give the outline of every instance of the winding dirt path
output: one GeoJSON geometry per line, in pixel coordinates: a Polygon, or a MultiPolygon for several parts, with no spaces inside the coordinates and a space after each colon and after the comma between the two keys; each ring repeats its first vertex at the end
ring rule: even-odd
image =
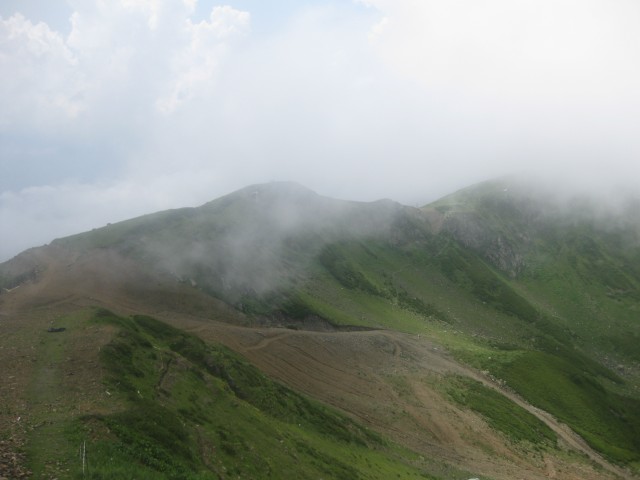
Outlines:
{"type": "Polygon", "coordinates": [[[287,337],[291,335],[290,333],[283,333],[272,336],[266,336],[255,345],[244,348],[244,352],[249,351],[259,350],[264,348],[268,346],[273,342],[278,341],[287,337]]]}
{"type": "MultiPolygon", "coordinates": [[[[578,435],[550,414],[531,405],[481,372],[461,364],[446,353],[442,348],[426,339],[391,331],[325,332],[295,331],[274,328],[260,329],[211,324],[194,323],[189,330],[207,339],[218,341],[241,353],[265,372],[294,388],[301,390],[357,417],[366,424],[388,432],[393,432],[397,439],[406,440],[410,446],[427,444],[446,455],[452,460],[463,460],[463,454],[448,452],[437,441],[458,443],[466,441],[455,425],[456,417],[445,407],[435,405],[437,395],[422,389],[422,401],[405,399],[412,394],[398,394],[389,384],[412,375],[459,375],[473,379],[496,391],[535,416],[555,432],[564,447],[588,459],[602,469],[599,474],[567,473],[568,468],[561,469],[549,455],[540,458],[539,474],[511,478],[554,478],[558,479],[603,478],[634,479],[631,473],[610,463],[594,450],[578,435]],[[436,440],[416,439],[412,444],[411,435],[420,436],[414,424],[414,433],[407,429],[408,419],[394,420],[394,414],[379,411],[383,405],[395,405],[395,409],[411,416],[420,428],[430,431],[436,440]]],[[[457,418],[459,422],[474,422],[472,417],[457,418]]],[[[508,456],[513,455],[506,450],[500,455],[508,456]]],[[[406,387],[416,393],[416,386],[406,387]]],[[[469,445],[458,448],[461,452],[469,445]]]]}
{"type": "MultiPolygon", "coordinates": [[[[495,382],[483,375],[469,368],[463,367],[466,371],[468,377],[481,382],[485,386],[493,389],[533,415],[549,427],[558,437],[562,441],[572,450],[585,455],[592,461],[607,471],[620,478],[632,480],[637,477],[632,476],[628,471],[610,463],[597,452],[590,447],[585,440],[565,424],[557,420],[553,415],[530,404],[516,394],[502,387],[495,382]]],[[[551,464],[550,469],[555,474],[551,464]]]]}

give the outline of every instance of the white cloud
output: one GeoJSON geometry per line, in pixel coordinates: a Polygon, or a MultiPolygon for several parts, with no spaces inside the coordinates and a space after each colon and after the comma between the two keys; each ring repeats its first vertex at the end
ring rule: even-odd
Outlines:
{"type": "MultiPolygon", "coordinates": [[[[0,21],[0,70],[13,73],[0,78],[0,167],[22,180],[0,195],[0,229],[12,224],[12,239],[3,244],[24,245],[160,208],[199,204],[246,184],[277,179],[296,180],[324,194],[364,200],[388,197],[408,203],[424,202],[475,181],[526,169],[590,184],[640,180],[640,140],[636,134],[640,118],[640,53],[639,8],[635,1],[573,0],[363,0],[360,7],[339,2],[311,7],[290,6],[289,16],[272,28],[251,24],[266,17],[218,4],[202,17],[196,0],[159,1],[155,0],[69,1],[74,10],[66,38],[43,23],[34,24],[19,14],[0,21]],[[52,219],[43,235],[34,230],[44,211],[52,219]],[[43,169],[31,185],[26,180],[41,162],[43,169]]],[[[282,5],[274,3],[274,10],[286,12],[282,5]]]]}
{"type": "MultiPolygon", "coordinates": [[[[640,34],[635,26],[640,19],[640,7],[637,2],[622,0],[614,3],[603,0],[452,0],[445,2],[434,0],[365,0],[365,4],[378,10],[382,17],[370,30],[371,44],[388,66],[399,74],[420,84],[424,90],[446,104],[450,112],[458,117],[457,125],[472,127],[464,141],[482,144],[482,138],[492,140],[494,154],[506,153],[516,170],[538,164],[538,169],[572,176],[633,177],[638,171],[637,162],[640,146],[631,131],[640,121],[640,92],[636,87],[640,82],[640,34]]],[[[503,169],[509,165],[501,159],[498,163],[503,169]]],[[[457,160],[472,168],[473,162],[457,160]]]]}
{"type": "Polygon", "coordinates": [[[0,193],[0,224],[3,234],[3,240],[0,244],[0,260],[5,260],[27,247],[48,243],[55,238],[69,235],[148,213],[175,207],[199,205],[210,199],[210,189],[227,194],[226,185],[213,181],[210,172],[199,170],[186,170],[179,173],[154,175],[146,179],[128,179],[107,183],[65,183],[49,186],[31,187],[14,192],[9,191],[0,193]]]}
{"type": "Polygon", "coordinates": [[[190,17],[196,6],[196,1],[164,2],[153,0],[121,0],[110,2],[71,1],[74,11],[70,18],[71,30],[66,38],[43,23],[34,24],[18,13],[0,21],[0,70],[7,73],[0,77],[0,167],[7,172],[2,182],[6,189],[8,177],[18,179],[20,183],[0,195],[0,225],[11,232],[11,238],[3,241],[2,254],[15,253],[17,246],[43,241],[46,237],[72,231],[67,225],[76,224],[75,231],[85,228],[93,221],[108,215],[111,221],[170,205],[157,199],[164,198],[188,200],[188,192],[199,191],[194,185],[187,186],[176,180],[182,176],[197,184],[203,177],[213,186],[216,180],[209,175],[192,175],[190,170],[172,173],[173,188],[186,191],[182,196],[170,195],[164,167],[148,157],[157,147],[159,129],[175,119],[158,116],[158,105],[167,114],[176,113],[185,105],[207,101],[215,91],[215,77],[233,43],[250,29],[249,14],[224,5],[212,8],[209,18],[196,23],[190,17]],[[110,184],[90,175],[92,170],[102,177],[109,164],[126,175],[110,174],[110,184]],[[139,176],[131,174],[142,161],[151,168],[139,176]],[[95,197],[112,206],[102,211],[94,201],[95,197]],[[42,172],[56,172],[50,186],[42,172]],[[40,183],[24,185],[29,175],[40,183]],[[118,215],[118,206],[128,211],[129,215],[118,215]],[[133,188],[134,183],[158,188],[133,188]],[[50,162],[57,162],[62,172],[57,172],[50,162]],[[92,215],[92,207],[103,213],[92,215]],[[84,157],[66,158],[80,153],[84,157]]]}
{"type": "Polygon", "coordinates": [[[227,7],[214,7],[209,20],[194,24],[189,17],[195,6],[195,2],[163,2],[156,0],[120,0],[115,2],[75,2],[75,10],[70,19],[71,31],[66,39],[43,23],[34,24],[19,14],[0,20],[0,69],[10,73],[0,77],[0,106],[3,112],[0,127],[23,125],[26,129],[41,123],[50,128],[54,126],[90,123],[95,128],[112,126],[118,119],[151,115],[158,104],[166,111],[197,97],[213,76],[234,37],[249,29],[249,14],[227,7]]]}
{"type": "Polygon", "coordinates": [[[637,61],[640,51],[635,25],[640,17],[640,7],[636,2],[625,0],[612,3],[604,0],[483,0],[450,0],[446,2],[435,0],[370,0],[365,3],[380,10],[385,17],[371,29],[371,39],[378,51],[393,68],[422,82],[429,88],[453,91],[469,96],[484,95],[493,101],[514,101],[519,104],[540,102],[581,103],[586,99],[598,101],[617,101],[631,94],[636,101],[639,97],[633,86],[640,77],[640,66],[637,61]]]}
{"type": "Polygon", "coordinates": [[[189,44],[184,48],[174,53],[171,66],[170,94],[159,98],[156,102],[156,106],[162,113],[171,113],[181,105],[197,96],[205,96],[213,87],[213,80],[220,63],[224,58],[228,49],[226,42],[234,37],[243,35],[248,31],[250,23],[250,17],[249,13],[236,10],[228,6],[213,8],[209,21],[202,21],[194,24],[190,19],[186,20],[186,30],[190,39],[189,44]]]}
{"type": "Polygon", "coordinates": [[[82,77],[75,71],[78,61],[71,49],[69,49],[61,35],[53,31],[44,23],[33,24],[19,13],[5,20],[0,17],[0,69],[3,73],[0,78],[0,129],[5,130],[9,129],[51,127],[60,118],[75,118],[83,109],[82,101],[77,97],[82,85],[82,77]]]}

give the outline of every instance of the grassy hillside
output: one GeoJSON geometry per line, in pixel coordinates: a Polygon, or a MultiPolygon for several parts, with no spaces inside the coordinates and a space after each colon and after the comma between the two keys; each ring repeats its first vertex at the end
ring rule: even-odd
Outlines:
{"type": "MultiPolygon", "coordinates": [[[[420,210],[389,202],[361,203],[330,200],[291,183],[250,187],[195,209],[182,209],[143,217],[54,242],[54,247],[88,257],[99,251],[114,252],[155,275],[193,292],[193,297],[181,294],[184,302],[211,296],[240,312],[247,323],[295,328],[370,328],[395,330],[438,340],[460,360],[484,372],[571,427],[608,459],[640,471],[640,321],[640,221],[632,208],[610,208],[585,200],[559,199],[500,180],[466,189],[420,210]]],[[[85,436],[94,427],[105,434],[90,444],[95,474],[134,461],[141,478],[163,472],[177,476],[209,475],[224,468],[249,477],[266,468],[276,478],[287,478],[278,465],[290,465],[297,476],[324,475],[336,478],[387,478],[374,472],[395,469],[408,478],[418,472],[409,453],[401,453],[357,425],[266,379],[231,353],[142,317],[124,319],[104,314],[97,321],[114,324],[122,331],[102,356],[113,378],[111,388],[125,406],[120,413],[87,419],[76,431],[85,436]],[[153,438],[140,436],[127,426],[144,422],[143,409],[168,420],[153,438]],[[214,451],[219,463],[207,464],[203,450],[214,451]]],[[[504,434],[520,436],[532,419],[476,384],[456,383],[448,393],[454,402],[472,409],[504,434]],[[504,420],[510,415],[521,428],[512,429],[504,420]]],[[[29,254],[0,266],[0,281],[6,289],[37,280],[40,266],[29,254]]],[[[155,432],[152,419],[142,430],[155,432]]],[[[175,310],[196,311],[176,303],[175,310]]]]}
{"type": "Polygon", "coordinates": [[[169,273],[181,281],[195,285],[212,295],[222,298],[232,304],[242,303],[241,297],[246,293],[264,295],[290,288],[306,276],[310,262],[326,242],[344,238],[367,236],[387,236],[397,214],[406,208],[392,202],[378,202],[371,204],[335,200],[320,196],[296,184],[275,182],[246,188],[197,208],[174,210],[146,216],[97,229],[93,231],[54,241],[54,245],[77,251],[89,251],[96,248],[113,250],[138,261],[155,271],[169,273]]]}
{"type": "MultiPolygon", "coordinates": [[[[314,310],[337,322],[353,322],[437,335],[451,346],[462,359],[492,373],[502,379],[532,403],[552,413],[580,432],[590,444],[613,460],[625,463],[634,463],[640,461],[640,403],[632,378],[627,381],[597,357],[604,342],[593,338],[589,329],[571,322],[571,317],[558,320],[535,304],[524,284],[504,277],[472,254],[453,246],[445,249],[439,257],[427,261],[420,255],[405,257],[411,267],[399,272],[385,284],[383,253],[379,251],[375,260],[357,261],[358,255],[350,256],[348,281],[343,280],[344,268],[334,278],[342,287],[314,289],[314,310]],[[441,332],[452,329],[459,332],[456,339],[449,338],[441,332]],[[410,291],[403,289],[408,276],[412,279],[410,291]],[[434,278],[441,284],[440,288],[432,288],[434,278]],[[321,305],[319,298],[324,298],[327,304],[321,305]]],[[[624,350],[610,333],[606,341],[624,365],[632,365],[633,353],[625,359],[624,350]]],[[[637,330],[637,325],[623,323],[624,317],[618,321],[626,328],[637,330]]],[[[613,322],[606,326],[612,331],[620,327],[613,322]]]]}
{"type": "MultiPolygon", "coordinates": [[[[113,412],[87,415],[65,424],[58,460],[65,463],[74,456],[78,459],[69,465],[73,478],[202,479],[213,478],[333,478],[337,479],[396,478],[436,478],[427,473],[428,463],[409,452],[394,446],[343,415],[270,380],[225,347],[204,344],[202,340],[148,317],[123,318],[99,309],[88,322],[116,327],[114,339],[101,350],[101,361],[106,371],[106,390],[111,401],[119,406],[113,412]],[[85,476],[77,450],[69,451],[80,446],[86,453],[85,476]]],[[[42,473],[39,451],[31,451],[34,474],[42,473]]],[[[34,448],[45,450],[46,446],[36,444],[34,448]]]]}

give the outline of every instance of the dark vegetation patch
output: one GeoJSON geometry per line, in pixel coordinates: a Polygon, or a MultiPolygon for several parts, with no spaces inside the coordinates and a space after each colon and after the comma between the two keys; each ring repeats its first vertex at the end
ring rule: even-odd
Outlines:
{"type": "Polygon", "coordinates": [[[240,296],[238,301],[235,303],[235,307],[242,312],[248,315],[255,316],[263,316],[273,314],[275,310],[282,300],[282,294],[273,292],[265,295],[259,295],[254,292],[245,292],[240,296]]]}
{"type": "Polygon", "coordinates": [[[625,356],[626,357],[640,363],[640,333],[628,330],[615,335],[609,335],[604,337],[603,339],[610,349],[625,356]]]}
{"type": "Polygon", "coordinates": [[[608,288],[611,294],[621,294],[640,299],[638,286],[632,279],[636,272],[635,278],[639,278],[636,271],[628,268],[628,262],[623,258],[615,258],[607,250],[612,251],[611,247],[617,243],[618,247],[615,251],[619,255],[625,251],[620,241],[616,241],[614,234],[597,234],[593,231],[584,227],[572,231],[567,235],[563,247],[568,253],[568,259],[570,264],[580,276],[585,283],[591,284],[595,283],[600,284],[608,288]],[[602,235],[604,242],[597,241],[602,235]],[[602,245],[608,245],[607,249],[602,245]]]}
{"type": "Polygon", "coordinates": [[[449,320],[447,315],[436,307],[433,303],[425,302],[419,298],[412,296],[407,292],[403,290],[398,290],[396,289],[392,298],[395,297],[401,307],[427,317],[435,317],[443,321],[447,321],[449,320]]]}
{"type": "Polygon", "coordinates": [[[610,391],[596,376],[602,371],[589,362],[585,363],[582,359],[571,356],[564,357],[544,352],[530,351],[517,356],[513,361],[498,367],[497,374],[519,393],[534,405],[551,413],[574,429],[594,448],[605,454],[610,460],[626,463],[637,462],[640,458],[640,400],[610,391]]]}
{"type": "Polygon", "coordinates": [[[540,315],[536,308],[524,298],[518,294],[484,262],[472,253],[452,243],[445,247],[437,258],[440,269],[453,283],[469,291],[479,300],[490,305],[501,312],[515,316],[527,322],[534,323],[539,320],[540,315]]]}
{"type": "Polygon", "coordinates": [[[605,378],[617,384],[622,384],[625,382],[616,373],[597,362],[578,349],[564,343],[559,342],[555,337],[551,337],[547,335],[543,335],[535,338],[534,346],[540,351],[552,355],[558,359],[571,365],[575,368],[593,377],[600,377],[605,378]]]}
{"type": "Polygon", "coordinates": [[[103,418],[104,424],[119,438],[118,447],[125,456],[153,470],[165,473],[172,477],[184,477],[192,465],[197,462],[195,445],[188,431],[179,415],[151,400],[139,399],[131,409],[103,418]]]}
{"type": "Polygon", "coordinates": [[[287,317],[297,320],[302,320],[309,317],[318,316],[318,312],[306,302],[298,296],[291,296],[284,302],[280,308],[280,311],[287,317]]]}
{"type": "Polygon", "coordinates": [[[359,291],[374,296],[386,299],[403,309],[413,312],[421,316],[435,318],[447,322],[451,321],[447,315],[433,303],[423,300],[420,296],[409,292],[394,279],[386,270],[389,266],[387,256],[397,261],[398,257],[409,264],[425,262],[421,252],[412,242],[407,251],[396,245],[373,241],[369,243],[352,241],[348,241],[327,245],[318,256],[319,263],[346,289],[359,291]]]}
{"type": "Polygon", "coordinates": [[[499,393],[473,380],[461,377],[453,378],[446,392],[454,401],[482,415],[489,425],[504,434],[515,442],[525,441],[535,445],[554,445],[557,437],[553,431],[537,418],[499,393]]]}
{"type": "Polygon", "coordinates": [[[357,469],[345,462],[337,460],[326,455],[322,452],[314,448],[307,443],[298,440],[295,445],[298,452],[302,452],[314,459],[313,462],[314,466],[321,472],[326,475],[330,475],[337,480],[357,480],[362,478],[357,469]]]}
{"type": "Polygon", "coordinates": [[[450,322],[448,315],[442,311],[434,304],[430,302],[426,302],[417,296],[411,294],[400,286],[396,285],[391,277],[387,274],[383,273],[385,288],[384,292],[382,292],[382,296],[396,302],[400,307],[426,317],[433,317],[445,322],[450,322]]]}
{"type": "Polygon", "coordinates": [[[358,290],[375,295],[379,295],[380,291],[350,259],[343,251],[343,245],[339,244],[330,244],[323,248],[318,257],[320,263],[340,284],[349,289],[358,290]]]}

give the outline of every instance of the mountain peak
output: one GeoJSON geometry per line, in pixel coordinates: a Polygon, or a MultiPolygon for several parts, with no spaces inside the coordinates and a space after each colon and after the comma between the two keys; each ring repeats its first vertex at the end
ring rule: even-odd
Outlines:
{"type": "Polygon", "coordinates": [[[250,200],[256,202],[271,201],[278,200],[293,201],[303,199],[321,198],[318,194],[312,190],[296,182],[290,181],[272,181],[272,182],[250,185],[235,191],[205,204],[205,206],[223,203],[234,202],[240,200],[250,200]]]}

